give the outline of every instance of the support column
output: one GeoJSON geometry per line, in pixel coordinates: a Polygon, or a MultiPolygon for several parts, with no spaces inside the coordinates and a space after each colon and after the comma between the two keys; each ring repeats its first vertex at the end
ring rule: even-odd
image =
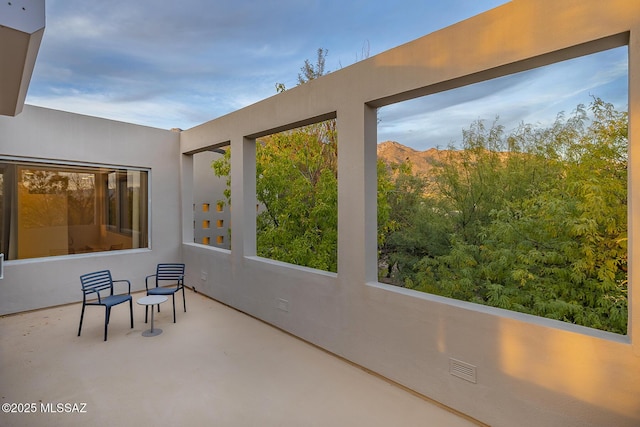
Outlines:
{"type": "Polygon", "coordinates": [[[341,283],[351,286],[377,280],[377,173],[376,169],[377,153],[377,119],[376,109],[361,103],[354,103],[338,110],[337,117],[338,141],[338,275],[341,283]]]}

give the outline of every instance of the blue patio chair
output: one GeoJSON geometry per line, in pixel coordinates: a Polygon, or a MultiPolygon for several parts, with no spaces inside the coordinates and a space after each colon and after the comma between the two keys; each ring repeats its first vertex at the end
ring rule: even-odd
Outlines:
{"type": "MultiPolygon", "coordinates": [[[[185,264],[177,263],[162,263],[157,265],[157,269],[155,274],[147,276],[145,280],[145,284],[147,291],[147,295],[171,295],[173,299],[173,313],[174,323],[176,323],[175,300],[175,294],[182,289],[184,312],[186,312],[186,303],[184,285],[184,276],[185,264]],[[152,285],[155,280],[155,286],[149,287],[150,278],[156,278],[152,281],[152,285]]],[[[148,312],[148,305],[145,309],[145,323],[147,322],[148,312]]],[[[160,307],[158,303],[158,312],[160,312],[160,307]]]]}
{"type": "Polygon", "coordinates": [[[83,302],[78,335],[80,337],[85,309],[87,305],[104,306],[105,308],[104,342],[106,340],[111,308],[116,305],[129,301],[130,308],[131,328],[134,328],[132,298],[130,294],[131,286],[129,280],[113,280],[109,270],[105,270],[96,272],[85,274],[80,277],[83,294],[83,302]],[[114,283],[119,282],[126,282],[128,286],[127,294],[120,294],[114,295],[114,283]],[[87,296],[96,293],[97,300],[87,300],[87,296]],[[108,293],[108,295],[102,295],[108,293]]]}

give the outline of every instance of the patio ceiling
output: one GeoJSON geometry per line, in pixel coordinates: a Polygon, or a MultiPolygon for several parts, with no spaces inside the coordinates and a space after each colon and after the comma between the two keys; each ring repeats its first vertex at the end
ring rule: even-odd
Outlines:
{"type": "Polygon", "coordinates": [[[45,5],[44,0],[14,0],[0,3],[0,61],[0,115],[13,116],[19,114],[22,110],[38,52],[45,28],[45,5]]]}

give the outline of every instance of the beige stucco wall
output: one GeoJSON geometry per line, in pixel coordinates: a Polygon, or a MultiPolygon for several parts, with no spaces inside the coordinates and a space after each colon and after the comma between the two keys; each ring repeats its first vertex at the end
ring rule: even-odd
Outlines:
{"type": "Polygon", "coordinates": [[[78,279],[81,274],[109,268],[115,278],[131,279],[133,289],[144,289],[144,276],[154,273],[156,262],[181,260],[179,149],[179,133],[25,105],[22,113],[15,117],[0,117],[0,155],[57,162],[74,162],[134,167],[150,169],[150,209],[151,213],[150,232],[151,250],[145,249],[97,253],[58,257],[5,261],[4,279],[0,280],[0,315],[83,300],[78,279]]]}
{"type": "Polygon", "coordinates": [[[195,245],[187,221],[183,222],[183,256],[188,268],[187,282],[207,294],[493,426],[640,426],[640,291],[636,266],[640,265],[638,224],[640,220],[640,67],[640,0],[515,0],[500,7],[189,130],[181,133],[183,216],[188,219],[193,191],[190,154],[212,144],[232,143],[232,252],[195,245]],[[629,43],[630,105],[629,201],[630,317],[629,336],[619,336],[559,322],[451,300],[376,283],[376,107],[629,43]],[[338,275],[283,264],[255,257],[255,164],[253,137],[317,118],[335,117],[338,123],[339,175],[339,260],[338,275]],[[476,385],[449,374],[450,357],[478,366],[476,385]],[[282,310],[282,300],[287,301],[288,311],[282,310]]]}

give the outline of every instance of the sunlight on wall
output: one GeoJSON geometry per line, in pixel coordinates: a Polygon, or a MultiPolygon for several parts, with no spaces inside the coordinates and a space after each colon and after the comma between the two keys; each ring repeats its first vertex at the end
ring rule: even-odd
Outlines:
{"type": "MultiPolygon", "coordinates": [[[[613,410],[622,414],[627,414],[639,411],[638,396],[622,387],[612,388],[608,386],[611,382],[610,370],[602,370],[601,366],[611,366],[616,353],[629,353],[628,344],[612,342],[595,345],[593,337],[549,328],[541,328],[540,333],[523,335],[519,325],[503,320],[499,326],[499,350],[500,366],[505,373],[524,382],[529,383],[557,393],[566,394],[594,405],[613,410]],[[540,361],[539,354],[549,355],[546,359],[540,361]],[[532,346],[539,350],[531,353],[532,346]]],[[[635,382],[640,381],[640,374],[634,361],[629,359],[628,366],[618,364],[619,375],[626,380],[620,384],[627,384],[630,376],[636,376],[635,382]]]]}

